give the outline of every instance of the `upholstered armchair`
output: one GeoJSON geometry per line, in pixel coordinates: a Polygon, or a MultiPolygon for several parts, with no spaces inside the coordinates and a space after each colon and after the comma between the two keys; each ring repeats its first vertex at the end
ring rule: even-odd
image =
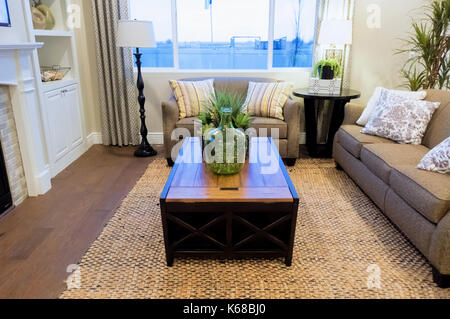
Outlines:
{"type": "MultiPolygon", "coordinates": [[[[281,156],[285,161],[288,166],[294,166],[299,154],[300,103],[289,99],[284,108],[284,121],[272,118],[252,117],[252,128],[255,128],[259,135],[259,129],[266,129],[268,137],[272,137],[272,129],[278,129],[279,135],[279,151],[281,156]]],[[[162,103],[162,108],[164,131],[165,156],[170,167],[172,165],[177,153],[172,151],[175,145],[180,142],[180,136],[172,133],[177,129],[183,129],[193,137],[196,129],[201,129],[201,124],[196,117],[179,119],[179,110],[176,99],[173,94],[168,101],[162,103]]],[[[209,78],[197,78],[183,79],[187,81],[201,81],[207,79],[214,78],[214,86],[217,91],[225,91],[239,94],[246,96],[248,90],[249,82],[277,82],[276,80],[263,78],[241,78],[237,77],[221,78],[207,77],[209,78]]]]}

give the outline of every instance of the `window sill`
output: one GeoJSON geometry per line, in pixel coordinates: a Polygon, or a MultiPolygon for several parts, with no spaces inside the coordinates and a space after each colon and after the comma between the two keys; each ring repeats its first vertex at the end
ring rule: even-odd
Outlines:
{"type": "MultiPolygon", "coordinates": [[[[276,68],[264,70],[259,69],[255,70],[247,69],[249,70],[235,69],[204,69],[206,70],[195,69],[191,70],[167,68],[142,68],[142,73],[156,73],[154,74],[163,73],[190,74],[244,74],[262,74],[285,73],[292,73],[305,72],[309,73],[312,72],[312,67],[307,68],[276,68]]],[[[135,68],[135,72],[137,72],[137,68],[135,68]]]]}

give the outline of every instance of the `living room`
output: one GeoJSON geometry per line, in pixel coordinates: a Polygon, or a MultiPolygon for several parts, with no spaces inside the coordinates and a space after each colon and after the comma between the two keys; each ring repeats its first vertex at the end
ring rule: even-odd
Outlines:
{"type": "Polygon", "coordinates": [[[251,309],[263,314],[290,299],[450,299],[450,0],[18,0],[0,0],[0,193],[0,299],[117,299],[184,300],[173,304],[174,314],[198,314],[199,300],[209,300],[212,308],[221,300],[267,300],[251,309]]]}

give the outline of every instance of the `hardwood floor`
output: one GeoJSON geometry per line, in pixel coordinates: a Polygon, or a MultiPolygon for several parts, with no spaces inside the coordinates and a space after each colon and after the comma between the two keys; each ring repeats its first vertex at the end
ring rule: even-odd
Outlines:
{"type": "Polygon", "coordinates": [[[134,148],[129,147],[125,148],[107,147],[98,145],[93,147],[84,155],[52,181],[53,189],[45,195],[37,198],[28,198],[22,204],[0,219],[0,298],[58,298],[66,286],[64,282],[69,274],[66,272],[67,266],[78,262],[102,230],[124,198],[142,175],[154,158],[133,158],[134,148]]]}

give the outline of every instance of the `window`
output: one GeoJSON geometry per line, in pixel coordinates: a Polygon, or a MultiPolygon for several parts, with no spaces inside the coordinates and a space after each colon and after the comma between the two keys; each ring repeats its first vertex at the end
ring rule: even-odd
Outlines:
{"type": "Polygon", "coordinates": [[[277,0],[275,3],[275,13],[273,53],[273,67],[277,68],[288,67],[311,67],[313,62],[317,9],[317,5],[315,0],[277,0]]]}
{"type": "Polygon", "coordinates": [[[170,68],[174,67],[174,49],[172,37],[172,10],[171,1],[151,0],[131,0],[130,5],[130,15],[132,19],[153,21],[155,36],[157,43],[157,48],[146,48],[142,49],[143,56],[142,59],[142,63],[143,67],[159,67],[170,68]]]}
{"type": "Polygon", "coordinates": [[[203,69],[221,69],[262,70],[276,68],[312,67],[317,13],[317,0],[147,0],[130,0],[131,18],[141,20],[150,20],[154,23],[157,45],[156,49],[143,49],[143,66],[154,68],[171,68],[184,70],[203,69]]]}
{"type": "Polygon", "coordinates": [[[269,0],[177,0],[179,60],[180,69],[267,69],[267,47],[269,23],[269,0]]]}

